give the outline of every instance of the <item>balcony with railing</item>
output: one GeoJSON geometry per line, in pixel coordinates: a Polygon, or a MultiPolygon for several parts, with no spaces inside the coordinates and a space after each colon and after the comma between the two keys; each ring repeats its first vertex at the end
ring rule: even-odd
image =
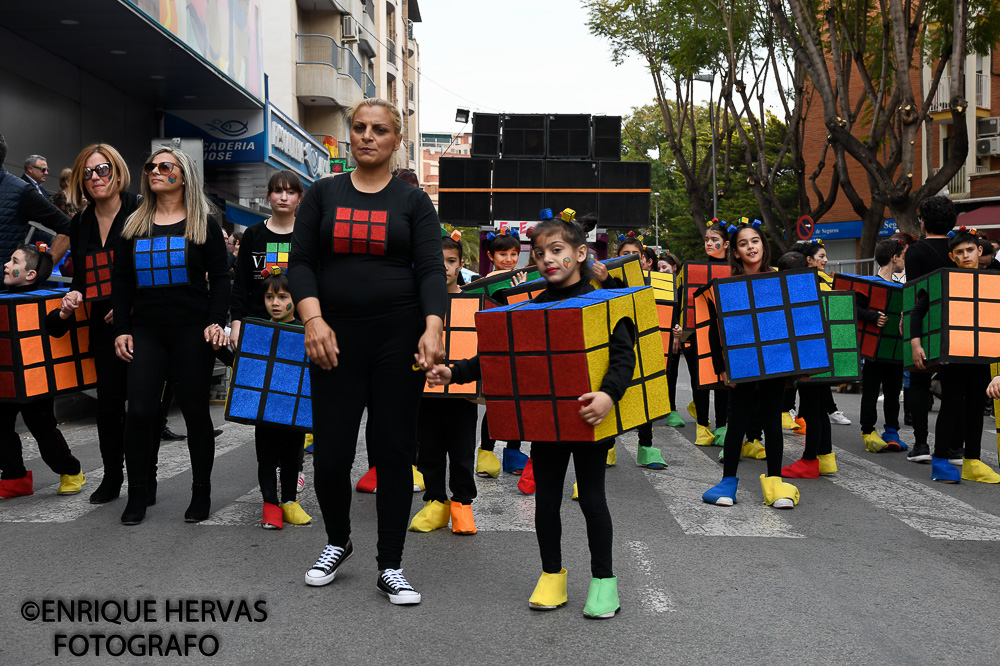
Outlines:
{"type": "MultiPolygon", "coordinates": [[[[934,98],[931,103],[930,112],[933,113],[949,111],[950,107],[951,87],[951,76],[944,75],[941,79],[934,98]]],[[[975,105],[979,108],[989,109],[991,102],[991,88],[990,73],[977,73],[975,75],[975,105]]]]}
{"type": "Polygon", "coordinates": [[[977,72],[975,75],[976,81],[976,107],[983,108],[989,109],[991,102],[991,76],[989,72],[981,73],[977,72]]]}
{"type": "Polygon", "coordinates": [[[407,56],[411,58],[415,52],[414,31],[413,33],[414,22],[412,20],[408,20],[407,25],[407,56]]]}
{"type": "Polygon", "coordinates": [[[376,57],[378,44],[377,35],[375,24],[375,0],[364,0],[359,32],[359,48],[370,58],[376,57]]]}
{"type": "Polygon", "coordinates": [[[413,81],[409,81],[408,88],[408,114],[413,115],[415,112],[415,85],[413,81]]]}
{"type": "MultiPolygon", "coordinates": [[[[966,169],[966,165],[963,164],[959,170],[953,175],[948,184],[947,187],[951,195],[962,194],[966,194],[969,190],[967,174],[966,169]]],[[[932,173],[935,174],[940,170],[940,167],[932,169],[932,173]]],[[[980,167],[977,166],[976,171],[978,173],[980,167]]]]}
{"type": "Polygon", "coordinates": [[[365,98],[373,98],[377,96],[377,91],[376,86],[372,78],[366,73],[362,76],[364,76],[364,85],[363,89],[365,98]]]}
{"type": "Polygon", "coordinates": [[[387,55],[386,60],[386,70],[388,75],[394,79],[397,73],[397,58],[395,41],[391,39],[386,39],[386,46],[387,55]]]}
{"type": "Polygon", "coordinates": [[[331,36],[319,34],[300,34],[296,36],[298,51],[298,57],[296,63],[296,94],[304,104],[351,106],[362,99],[363,72],[356,56],[348,49],[337,44],[331,36]]]}

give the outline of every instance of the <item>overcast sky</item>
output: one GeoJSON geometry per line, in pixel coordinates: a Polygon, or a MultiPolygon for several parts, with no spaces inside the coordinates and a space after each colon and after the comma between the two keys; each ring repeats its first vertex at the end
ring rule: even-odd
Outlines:
{"type": "Polygon", "coordinates": [[[586,25],[587,14],[579,0],[508,0],[504,2],[485,2],[481,0],[419,0],[422,23],[415,24],[414,33],[421,55],[420,126],[421,132],[457,132],[461,126],[453,121],[458,107],[487,112],[532,113],[577,113],[627,115],[632,107],[650,103],[655,96],[651,77],[639,60],[628,61],[618,68],[612,63],[607,42],[590,34],[586,25]]]}

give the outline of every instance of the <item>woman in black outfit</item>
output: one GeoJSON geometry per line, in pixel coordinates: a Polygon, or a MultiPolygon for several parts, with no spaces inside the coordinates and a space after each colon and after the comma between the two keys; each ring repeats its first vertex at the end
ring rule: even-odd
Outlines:
{"type": "Polygon", "coordinates": [[[140,207],[128,218],[115,254],[112,300],[114,308],[115,350],[120,359],[128,362],[128,407],[125,456],[129,479],[128,503],[120,520],[129,526],[141,523],[146,514],[147,473],[159,425],[157,417],[164,380],[171,379],[187,428],[193,478],[192,499],[184,517],[189,523],[207,519],[210,509],[210,479],[214,458],[214,437],[208,399],[213,362],[213,347],[228,343],[224,328],[230,291],[225,245],[220,224],[209,213],[210,208],[196,166],[184,152],[163,147],[152,154],[144,167],[140,207]]]}
{"type": "Polygon", "coordinates": [[[90,498],[91,503],[99,504],[109,502],[119,497],[124,477],[124,435],[127,365],[115,355],[112,308],[110,298],[112,258],[126,220],[138,207],[138,197],[126,191],[130,183],[130,174],[124,159],[114,147],[106,144],[91,144],[82,150],[74,162],[69,179],[70,203],[78,207],[86,198],[91,204],[72,218],[70,239],[75,268],[69,293],[62,300],[63,311],[74,311],[85,302],[89,303],[89,330],[90,350],[94,357],[97,376],[97,427],[104,472],[102,482],[90,498]]]}
{"type": "Polygon", "coordinates": [[[351,150],[359,166],[351,174],[318,181],[308,190],[299,207],[293,237],[289,276],[291,289],[304,325],[313,403],[315,489],[327,530],[328,544],[305,578],[307,585],[322,586],[332,581],[338,568],[353,552],[350,527],[351,479],[362,413],[367,406],[374,466],[378,469],[377,513],[378,517],[378,589],[394,604],[418,604],[421,597],[402,576],[401,561],[412,497],[412,464],[416,443],[417,412],[425,376],[414,368],[415,355],[420,368],[428,369],[443,357],[443,320],[447,296],[439,220],[426,193],[391,175],[391,160],[401,141],[400,111],[382,99],[366,99],[351,112],[351,150]]]}

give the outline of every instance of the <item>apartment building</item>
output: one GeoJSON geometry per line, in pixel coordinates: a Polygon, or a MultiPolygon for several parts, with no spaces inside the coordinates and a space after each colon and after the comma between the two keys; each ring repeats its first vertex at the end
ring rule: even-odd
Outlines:
{"type": "Polygon", "coordinates": [[[268,28],[264,47],[264,65],[268,78],[268,94],[273,103],[287,110],[293,121],[319,140],[329,135],[337,139],[340,156],[350,159],[348,123],[343,111],[366,97],[381,97],[397,105],[403,117],[403,141],[400,148],[399,165],[420,172],[417,157],[419,86],[419,48],[414,36],[414,24],[422,21],[417,0],[268,0],[263,7],[264,25],[268,28]]]}
{"type": "Polygon", "coordinates": [[[469,157],[471,146],[471,133],[462,133],[458,134],[442,132],[420,134],[420,160],[422,176],[420,180],[421,185],[427,193],[436,209],[438,203],[439,169],[439,160],[445,153],[450,157],[469,157]]]}

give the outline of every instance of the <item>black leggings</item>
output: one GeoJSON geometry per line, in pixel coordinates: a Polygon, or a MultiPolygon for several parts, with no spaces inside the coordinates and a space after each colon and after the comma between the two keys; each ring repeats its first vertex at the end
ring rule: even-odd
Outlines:
{"type": "Polygon", "coordinates": [[[105,323],[104,317],[110,310],[110,300],[92,303],[89,324],[90,350],[94,357],[97,382],[97,394],[96,423],[105,479],[121,481],[123,476],[128,364],[117,357],[114,350],[114,334],[112,325],[105,323]]]}
{"type": "Polygon", "coordinates": [[[880,389],[884,395],[883,410],[885,428],[899,429],[899,402],[903,381],[903,365],[865,359],[862,371],[862,391],[860,415],[861,430],[864,435],[875,431],[877,420],[877,401],[880,389]]]}
{"type": "Polygon", "coordinates": [[[951,364],[942,366],[938,376],[941,387],[941,403],[935,430],[934,458],[951,458],[950,453],[964,448],[964,457],[968,459],[979,459],[981,455],[981,440],[983,432],[983,402],[986,388],[990,381],[989,367],[985,365],[951,364]]]}
{"type": "Polygon", "coordinates": [[[16,417],[20,413],[26,426],[36,440],[42,460],[58,475],[75,475],[80,473],[81,467],[79,462],[72,454],[63,436],[57,427],[53,409],[53,397],[45,396],[24,404],[0,403],[0,478],[5,480],[23,478],[28,474],[24,464],[20,437],[15,429],[16,417]]]}
{"type": "Polygon", "coordinates": [[[150,480],[149,467],[158,447],[160,428],[158,419],[164,382],[169,379],[176,389],[176,399],[184,417],[187,433],[187,442],[192,465],[193,483],[201,485],[210,484],[215,444],[208,397],[214,360],[212,348],[204,339],[204,327],[197,325],[154,328],[136,326],[132,332],[134,351],[128,370],[128,412],[126,422],[126,437],[125,456],[130,484],[144,485],[150,480]]]}
{"type": "Polygon", "coordinates": [[[768,476],[779,476],[782,467],[783,439],[781,424],[781,408],[785,378],[770,378],[754,382],[737,384],[731,391],[729,403],[729,424],[724,444],[724,476],[736,476],[741,455],[742,443],[755,411],[759,412],[763,431],[768,476]]]}
{"type": "Polygon", "coordinates": [[[412,369],[413,357],[425,325],[418,312],[396,314],[390,319],[344,322],[327,320],[335,332],[340,352],[337,368],[325,371],[314,365],[310,366],[314,435],[314,487],[326,527],[329,545],[344,547],[351,537],[350,509],[352,497],[351,473],[356,452],[362,414],[367,406],[371,449],[370,464],[377,468],[378,482],[376,505],[378,520],[377,562],[379,569],[400,568],[412,500],[412,462],[415,451],[418,409],[425,375],[412,369]]]}
{"type": "Polygon", "coordinates": [[[447,467],[450,473],[448,480],[452,501],[469,505],[477,495],[475,478],[476,442],[476,427],[478,419],[478,405],[461,398],[424,397],[421,402],[418,424],[418,467],[424,477],[425,486],[424,501],[446,502],[448,498],[445,485],[447,467]]]}
{"type": "MultiPolygon", "coordinates": [[[[684,355],[690,373],[692,391],[697,417],[697,425],[708,427],[710,422],[709,413],[710,394],[714,390],[698,388],[697,359],[697,352],[693,345],[684,348],[684,355]]],[[[722,389],[714,389],[715,405],[716,429],[727,425],[729,411],[729,391],[722,389]]]]}
{"type": "MultiPolygon", "coordinates": [[[[480,448],[491,452],[495,450],[496,440],[489,437],[488,423],[487,419],[488,415],[484,414],[481,424],[481,430],[480,435],[481,443],[480,448]]],[[[506,448],[519,451],[523,442],[516,440],[511,440],[506,442],[506,448]]]]}
{"type": "Polygon", "coordinates": [[[561,522],[560,511],[565,477],[571,453],[573,458],[579,495],[579,503],[585,518],[591,561],[591,573],[594,578],[609,578],[614,577],[612,555],[613,525],[605,494],[605,475],[607,448],[599,443],[567,443],[533,442],[531,450],[536,488],[535,499],[535,525],[543,572],[553,574],[561,572],[561,522]]]}
{"type": "Polygon", "coordinates": [[[281,428],[259,425],[255,427],[255,445],[258,464],[258,480],[265,503],[278,504],[277,481],[276,469],[280,467],[281,485],[281,503],[296,501],[298,473],[304,448],[304,433],[281,428]]]}
{"type": "MultiPolygon", "coordinates": [[[[929,412],[931,407],[930,387],[932,378],[932,373],[910,370],[910,386],[909,391],[912,398],[910,408],[914,433],[914,447],[927,446],[929,412]]],[[[937,422],[940,423],[940,416],[937,422]]]]}
{"type": "Polygon", "coordinates": [[[827,411],[832,391],[830,386],[825,384],[818,384],[814,385],[805,381],[798,383],[799,403],[802,416],[806,423],[805,448],[802,458],[806,460],[815,460],[818,455],[824,455],[832,452],[832,441],[831,424],[827,411]]]}
{"type": "Polygon", "coordinates": [[[671,411],[677,411],[676,402],[676,389],[679,365],[679,353],[675,354],[672,353],[668,355],[666,368],[668,384],[668,389],[671,411]]]}

